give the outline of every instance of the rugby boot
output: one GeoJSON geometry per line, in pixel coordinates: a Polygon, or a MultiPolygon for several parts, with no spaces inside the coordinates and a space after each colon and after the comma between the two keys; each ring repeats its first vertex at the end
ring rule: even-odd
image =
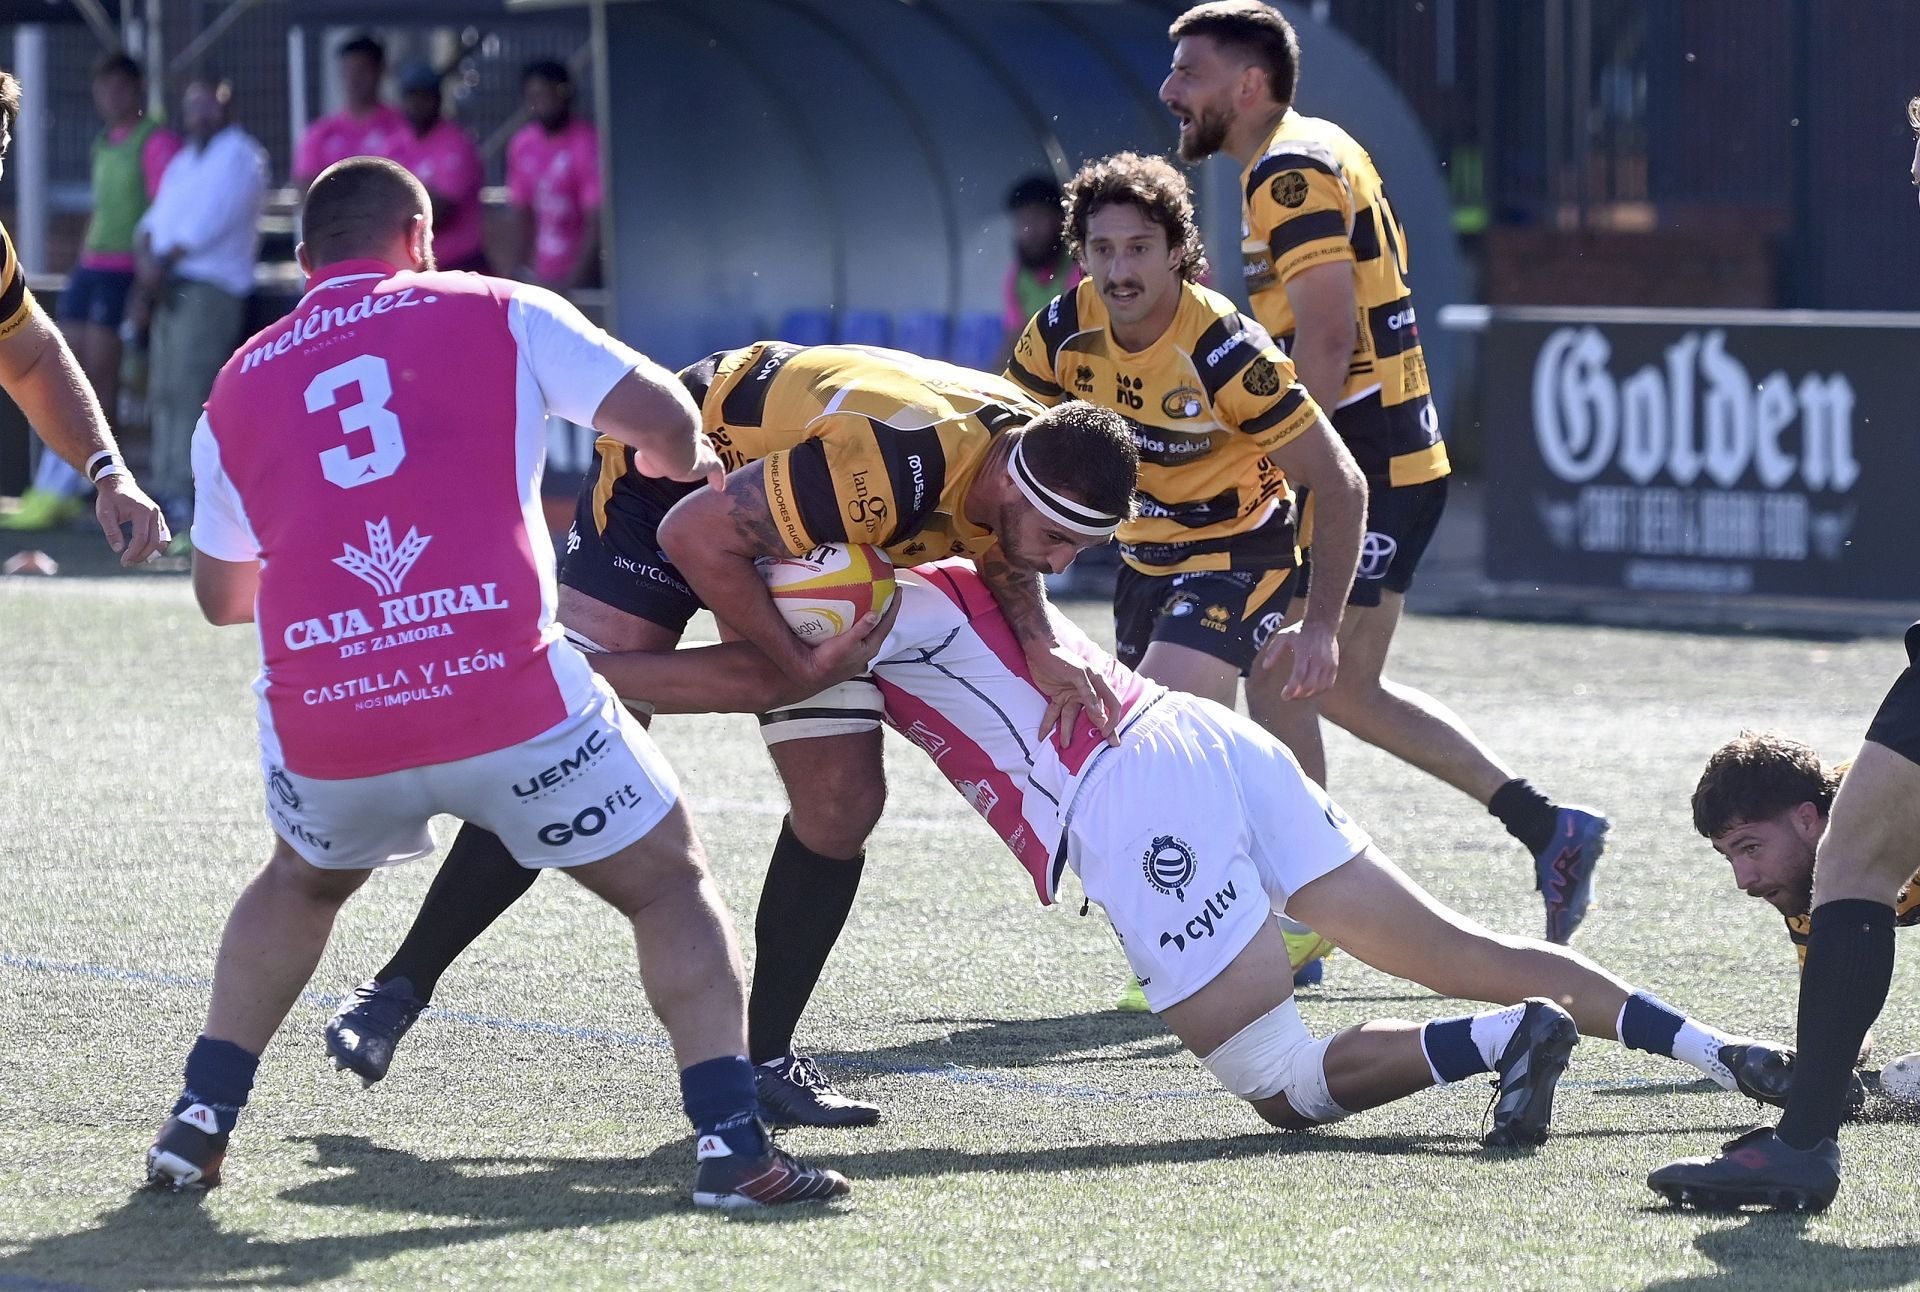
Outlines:
{"type": "MultiPolygon", "coordinates": [[[[1758,1102],[1784,1108],[1792,1087],[1794,1056],[1794,1049],[1758,1041],[1738,1041],[1721,1046],[1716,1058],[1733,1078],[1735,1090],[1758,1102]]],[[[1860,1115],[1866,1104],[1867,1090],[1859,1073],[1851,1074],[1846,1099],[1846,1118],[1851,1119],[1860,1115]]]]}
{"type": "Polygon", "coordinates": [[[1729,1210],[1751,1205],[1786,1211],[1819,1213],[1828,1207],[1837,1193],[1840,1180],[1840,1154],[1836,1142],[1828,1138],[1809,1150],[1795,1149],[1781,1141],[1772,1127],[1758,1127],[1725,1144],[1717,1157],[1680,1159],[1651,1172],[1646,1183],[1678,1208],[1690,1206],[1706,1210],[1729,1210]]]}
{"type": "Polygon", "coordinates": [[[167,1192],[200,1191],[216,1187],[221,1183],[220,1170],[229,1138],[228,1133],[219,1131],[213,1110],[202,1104],[195,1104],[166,1121],[146,1154],[147,1188],[167,1192]]]}
{"type": "Polygon", "coordinates": [[[339,1011],[325,1025],[325,1044],[336,1069],[356,1073],[367,1088],[385,1077],[398,1044],[428,1006],[414,995],[410,980],[402,975],[384,983],[372,979],[355,988],[339,1011]]]}
{"type": "Polygon", "coordinates": [[[756,1092],[761,1107],[771,1125],[781,1128],[799,1126],[844,1127],[871,1125],[881,1119],[879,1107],[847,1097],[828,1080],[811,1057],[790,1052],[775,1062],[754,1065],[756,1092]]]}
{"type": "Polygon", "coordinates": [[[1143,1013],[1150,1012],[1151,1008],[1145,997],[1143,987],[1136,977],[1129,975],[1114,1007],[1118,1012],[1143,1013]]]}
{"type": "Polygon", "coordinates": [[[765,1153],[750,1158],[733,1152],[718,1135],[700,1136],[697,1149],[699,1160],[693,1187],[693,1200],[696,1206],[733,1211],[801,1203],[830,1201],[850,1194],[850,1182],[838,1172],[810,1165],[773,1145],[770,1135],[762,1135],[765,1153]]]}
{"type": "Polygon", "coordinates": [[[1528,998],[1517,1028],[1497,1061],[1491,1126],[1482,1142],[1491,1149],[1541,1145],[1548,1137],[1555,1091],[1580,1035],[1572,1017],[1556,1004],[1543,998],[1528,998]]]}
{"type": "Polygon", "coordinates": [[[1553,836],[1547,847],[1535,856],[1536,886],[1545,901],[1546,941],[1566,945],[1587,915],[1594,889],[1594,872],[1605,848],[1605,839],[1610,823],[1605,817],[1581,808],[1559,808],[1553,836]]]}

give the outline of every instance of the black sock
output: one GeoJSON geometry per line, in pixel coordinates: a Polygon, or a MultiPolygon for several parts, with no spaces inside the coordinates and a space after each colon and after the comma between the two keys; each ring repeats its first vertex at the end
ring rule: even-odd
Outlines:
{"type": "Polygon", "coordinates": [[[1523,779],[1516,778],[1505,783],[1495,792],[1488,804],[1488,811],[1500,821],[1510,834],[1537,857],[1552,841],[1558,818],[1558,807],[1523,779]]]}
{"type": "Polygon", "coordinates": [[[531,887],[539,871],[520,866],[497,835],[470,824],[463,824],[400,948],[375,977],[382,982],[405,976],[419,1000],[429,1001],[440,976],[465,949],[531,887]]]}
{"type": "Polygon", "coordinates": [[[811,851],[795,836],[789,818],[784,823],[767,871],[755,919],[755,962],[747,1009],[749,1057],[756,1065],[781,1057],[791,1049],[793,1034],[854,902],[864,864],[864,853],[850,860],[829,858],[811,851]]]}
{"type": "Polygon", "coordinates": [[[1827,902],[1813,909],[1799,996],[1797,1039],[1791,1092],[1776,1134],[1791,1147],[1809,1150],[1822,1140],[1835,1138],[1844,1116],[1849,1079],[1863,1040],[1888,998],[1894,960],[1894,911],[1890,904],[1857,899],[1827,902]]]}

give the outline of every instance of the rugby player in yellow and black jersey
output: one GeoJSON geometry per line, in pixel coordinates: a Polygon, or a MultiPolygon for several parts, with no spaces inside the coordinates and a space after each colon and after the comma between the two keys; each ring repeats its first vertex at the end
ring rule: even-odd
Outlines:
{"type": "Polygon", "coordinates": [[[1313,695],[1334,681],[1339,621],[1358,551],[1367,498],[1357,467],[1262,326],[1194,279],[1204,263],[1188,185],[1165,160],[1123,153],[1084,165],[1066,187],[1066,237],[1089,277],[1034,316],[1016,344],[1007,375],[1041,401],[1081,398],[1117,411],[1132,428],[1142,461],[1136,515],[1119,529],[1123,566],[1114,595],[1117,653],[1124,663],[1166,685],[1234,705],[1239,675],[1248,676],[1249,707],[1258,721],[1287,697],[1313,695]],[[1321,581],[1302,625],[1277,638],[1298,553],[1291,484],[1311,488],[1319,500],[1321,581]],[[1249,670],[1258,651],[1292,647],[1291,668],[1249,670]]]}
{"type": "MultiPolygon", "coordinates": [[[[753,643],[792,680],[794,702],[762,717],[762,731],[789,795],[790,811],[773,852],[756,914],[754,971],[747,1009],[749,1051],[763,1108],[774,1124],[857,1125],[878,1119],[878,1107],[843,1096],[792,1042],[798,1021],[850,910],[864,866],[864,846],[885,801],[878,688],[866,677],[833,684],[840,652],[808,647],[782,621],[753,562],[843,541],[880,545],[901,565],[971,555],[1016,630],[1038,686],[1054,699],[1047,720],[1069,730],[1081,706],[1105,730],[1118,707],[1106,682],[1058,645],[1050,626],[1040,576],[1064,569],[1081,549],[1109,540],[1131,511],[1138,459],[1128,427],[1112,413],[1078,401],[1045,410],[1001,378],[888,350],[766,342],[711,356],[679,373],[712,446],[729,469],[723,490],[649,477],[623,444],[599,441],[600,470],[585,482],[559,568],[558,615],[572,638],[587,651],[670,651],[696,609],[708,607],[727,630],[753,643]]],[[[403,1035],[450,961],[532,884],[492,836],[464,828],[400,951],[328,1029],[330,1049],[364,1077],[383,1075],[392,1043],[366,1063],[364,1038],[403,1035]]]]}
{"type": "MultiPolygon", "coordinates": [[[[0,387],[12,398],[47,448],[84,473],[97,488],[96,517],[109,544],[126,567],[142,563],[168,546],[171,536],[159,507],[141,490],[123,459],[95,394],[64,339],[28,289],[25,273],[9,235],[0,227],[0,387]]],[[[0,71],[0,163],[10,144],[12,126],[20,110],[20,85],[10,73],[0,71]]]]}
{"type": "MultiPolygon", "coordinates": [[[[1246,277],[1255,316],[1285,345],[1308,392],[1322,405],[1369,479],[1369,509],[1360,563],[1339,639],[1340,674],[1325,695],[1284,707],[1274,729],[1314,779],[1327,780],[1319,715],[1474,797],[1533,855],[1535,885],[1544,897],[1547,939],[1565,943],[1585,917],[1609,823],[1596,812],[1555,802],[1512,771],[1447,707],[1418,690],[1385,678],[1384,669],[1411,581],[1444,509],[1448,462],[1435,417],[1406,277],[1407,245],[1365,149],[1336,125],[1292,110],[1300,58],[1295,33],[1281,12],[1255,0],[1212,0],[1184,12],[1170,27],[1175,57],[1159,95],[1179,121],[1179,155],[1190,163],[1223,151],[1243,166],[1246,277]]],[[[1302,536],[1312,539],[1311,503],[1302,536]]]]}

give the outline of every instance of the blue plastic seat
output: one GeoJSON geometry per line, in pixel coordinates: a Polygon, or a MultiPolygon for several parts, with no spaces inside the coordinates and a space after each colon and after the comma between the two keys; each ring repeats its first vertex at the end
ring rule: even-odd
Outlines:
{"type": "Polygon", "coordinates": [[[831,311],[824,309],[804,309],[790,311],[781,319],[777,339],[799,345],[821,345],[830,343],[833,339],[833,317],[831,311]]]}
{"type": "Polygon", "coordinates": [[[896,348],[930,359],[945,359],[948,355],[948,319],[945,314],[929,311],[916,311],[900,315],[896,321],[894,343],[896,348]]]}
{"type": "Polygon", "coordinates": [[[884,312],[870,310],[855,310],[842,313],[839,339],[842,343],[886,347],[892,344],[891,320],[884,312]]]}
{"type": "Polygon", "coordinates": [[[1005,339],[1002,319],[997,313],[977,312],[962,316],[954,332],[949,358],[954,364],[978,370],[998,372],[1000,364],[1001,352],[1005,339]]]}

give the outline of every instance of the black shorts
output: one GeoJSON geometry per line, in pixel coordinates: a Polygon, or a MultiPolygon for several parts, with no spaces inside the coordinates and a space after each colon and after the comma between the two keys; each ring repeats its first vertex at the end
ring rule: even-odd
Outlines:
{"type": "Polygon", "coordinates": [[[1122,565],[1115,587],[1114,608],[1118,659],[1132,669],[1139,666],[1151,641],[1166,641],[1196,650],[1229,664],[1244,675],[1269,636],[1283,624],[1288,600],[1287,587],[1294,570],[1289,567],[1249,571],[1192,571],[1161,575],[1144,574],[1129,565],[1122,565]]]}
{"type": "Polygon", "coordinates": [[[59,321],[88,323],[117,330],[125,318],[127,301],[136,276],[130,271],[107,270],[80,266],[72,270],[58,303],[59,321]]]}
{"type": "MultiPolygon", "coordinates": [[[[1384,590],[1404,594],[1412,585],[1416,571],[1444,513],[1448,489],[1448,476],[1420,483],[1392,488],[1386,481],[1369,479],[1369,507],[1357,571],[1347,605],[1363,607],[1379,606],[1384,590]]],[[[1307,594],[1310,574],[1310,555],[1301,562],[1301,577],[1294,583],[1292,596],[1304,598],[1307,594]]]]}
{"type": "Polygon", "coordinates": [[[632,469],[631,451],[602,444],[596,450],[598,467],[584,481],[559,562],[558,581],[617,609],[676,632],[682,631],[702,604],[678,570],[662,554],[656,541],[660,522],[678,500],[702,486],[642,476],[632,469]],[[620,469],[609,487],[604,483],[610,471],[620,469]],[[610,452],[620,454],[617,464],[609,459],[610,452]]]}
{"type": "Polygon", "coordinates": [[[1920,622],[1907,629],[1905,641],[1910,663],[1889,689],[1866,734],[1866,739],[1887,747],[1913,763],[1920,764],[1920,622]]]}

